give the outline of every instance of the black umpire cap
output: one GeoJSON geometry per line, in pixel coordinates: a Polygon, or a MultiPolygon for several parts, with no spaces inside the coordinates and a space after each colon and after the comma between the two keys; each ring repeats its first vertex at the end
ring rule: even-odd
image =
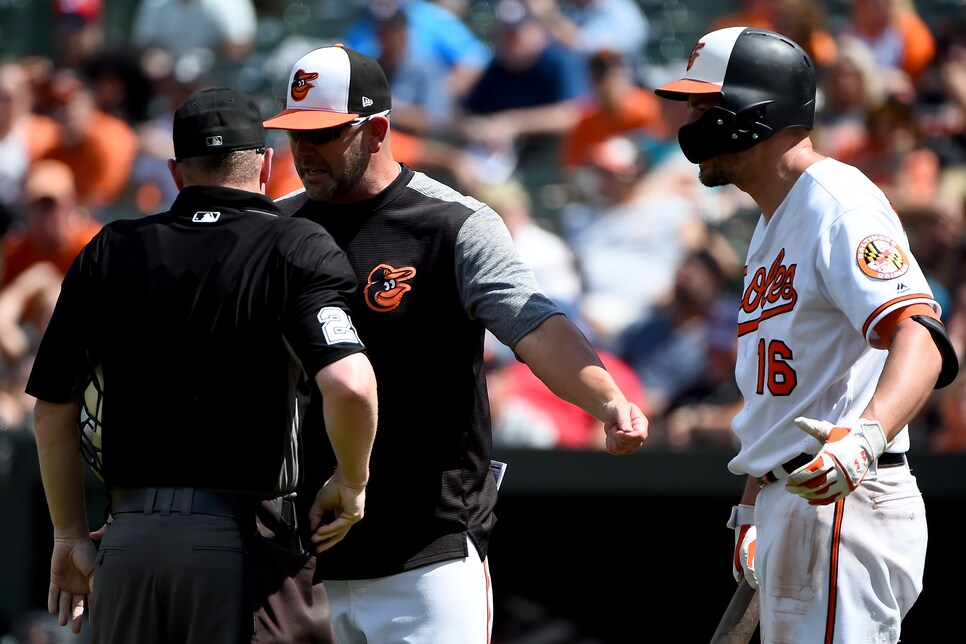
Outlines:
{"type": "Polygon", "coordinates": [[[262,114],[256,101],[246,93],[231,88],[217,87],[199,90],[191,94],[176,110],[173,122],[173,140],[175,156],[179,159],[251,149],[262,149],[266,147],[262,114]]]}

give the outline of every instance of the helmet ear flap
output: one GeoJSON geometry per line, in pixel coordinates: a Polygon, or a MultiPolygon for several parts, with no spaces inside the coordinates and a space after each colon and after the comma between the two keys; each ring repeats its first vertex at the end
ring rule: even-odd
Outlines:
{"type": "Polygon", "coordinates": [[[678,140],[683,153],[693,163],[700,163],[721,154],[739,152],[746,150],[772,135],[775,131],[763,122],[769,101],[763,101],[735,113],[720,106],[715,106],[707,110],[695,121],[680,127],[678,134],[678,140]]]}

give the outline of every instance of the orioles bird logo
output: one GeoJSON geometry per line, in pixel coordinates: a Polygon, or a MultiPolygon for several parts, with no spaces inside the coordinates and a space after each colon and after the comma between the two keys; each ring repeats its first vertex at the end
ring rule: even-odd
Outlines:
{"type": "Polygon", "coordinates": [[[298,102],[303,100],[307,97],[309,90],[315,86],[311,81],[318,78],[320,74],[313,72],[307,72],[303,69],[299,68],[295,73],[291,85],[291,95],[292,99],[298,102]]]}
{"type": "Polygon", "coordinates": [[[397,308],[400,304],[405,293],[412,289],[411,285],[404,283],[415,276],[416,270],[412,267],[405,267],[397,269],[387,264],[379,264],[370,272],[365,289],[365,300],[370,309],[379,312],[388,312],[397,308]]]}
{"type": "Polygon", "coordinates": [[[705,42],[697,42],[694,46],[691,52],[688,62],[687,66],[686,71],[690,71],[696,59],[700,55],[699,51],[705,47],[705,42]]]}

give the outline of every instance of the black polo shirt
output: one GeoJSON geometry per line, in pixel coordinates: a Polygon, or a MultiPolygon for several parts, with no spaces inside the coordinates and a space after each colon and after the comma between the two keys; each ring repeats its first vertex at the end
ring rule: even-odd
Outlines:
{"type": "Polygon", "coordinates": [[[278,216],[277,206],[266,196],[227,188],[196,186],[183,189],[168,213],[108,223],[78,256],[66,277],[52,318],[41,344],[25,391],[42,400],[61,403],[80,399],[92,364],[102,364],[104,377],[103,446],[104,479],[109,487],[156,486],[210,487],[272,496],[292,490],[299,475],[297,457],[306,378],[336,360],[364,349],[349,319],[348,301],[357,285],[345,255],[322,228],[306,220],[278,216]]]}

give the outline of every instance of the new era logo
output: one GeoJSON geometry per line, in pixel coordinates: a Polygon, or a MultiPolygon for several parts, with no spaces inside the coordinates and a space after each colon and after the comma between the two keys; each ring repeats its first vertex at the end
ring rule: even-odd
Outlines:
{"type": "Polygon", "coordinates": [[[211,136],[206,138],[206,145],[209,147],[219,146],[223,145],[223,140],[222,136],[211,136]]]}
{"type": "Polygon", "coordinates": [[[362,104],[363,108],[372,106],[374,102],[372,99],[366,96],[362,96],[362,104]]]}
{"type": "MultiPolygon", "coordinates": [[[[221,213],[216,211],[197,211],[192,218],[192,222],[199,223],[214,223],[219,220],[221,213]]],[[[217,139],[221,137],[213,137],[217,139]]]]}

